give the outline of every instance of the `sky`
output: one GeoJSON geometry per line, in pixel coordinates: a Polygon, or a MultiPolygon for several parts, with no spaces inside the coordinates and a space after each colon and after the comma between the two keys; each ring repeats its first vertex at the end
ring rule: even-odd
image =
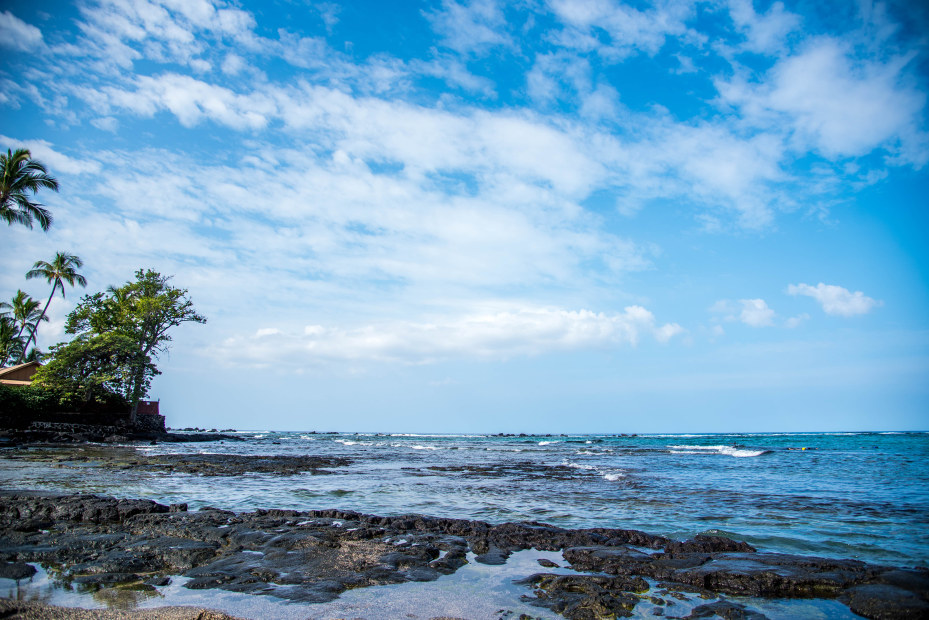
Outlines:
{"type": "Polygon", "coordinates": [[[48,233],[19,226],[0,230],[0,297],[9,298],[20,288],[44,302],[49,286],[23,277],[32,264],[64,250],[82,257],[88,285],[53,301],[38,338],[43,349],[68,338],[63,321],[82,295],[124,283],[141,267],[171,275],[209,322],[178,327],[150,392],[173,427],[392,432],[658,433],[929,430],[929,121],[929,10],[922,2],[695,0],[468,0],[320,2],[289,0],[85,0],[71,2],[4,0],[0,7],[0,148],[27,148],[60,181],[61,191],[37,196],[56,218],[48,233]]]}

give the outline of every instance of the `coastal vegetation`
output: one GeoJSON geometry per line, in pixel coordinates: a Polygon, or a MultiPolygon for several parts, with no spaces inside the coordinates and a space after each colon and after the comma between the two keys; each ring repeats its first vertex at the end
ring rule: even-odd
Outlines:
{"type": "Polygon", "coordinates": [[[52,359],[35,374],[34,384],[59,390],[67,401],[78,399],[83,403],[105,402],[115,395],[125,400],[131,408],[131,420],[135,420],[139,401],[147,395],[152,379],[160,373],[154,361],[167,350],[171,341],[170,329],[186,322],[205,323],[207,319],[195,310],[187,290],[171,286],[169,277],[150,269],[135,272],[135,280],[118,287],[109,287],[106,292],[86,295],[68,316],[64,331],[75,336],[70,342],[58,344],[51,348],[52,359]]]}
{"type": "Polygon", "coordinates": [[[36,333],[39,321],[47,319],[45,314],[56,292],[60,290],[62,298],[66,297],[64,283],[67,282],[72,288],[76,283],[85,288],[87,283],[85,277],[76,271],[83,266],[83,261],[77,256],[65,253],[58,252],[51,262],[37,261],[31,270],[26,273],[26,279],[43,278],[52,286],[52,290],[39,318],[31,332],[31,336],[26,342],[26,349],[30,342],[36,343],[36,333]]]}
{"type": "MultiPolygon", "coordinates": [[[[59,251],[50,261],[38,260],[25,275],[27,280],[44,279],[52,288],[44,305],[19,289],[9,302],[0,302],[0,366],[35,361],[46,362],[32,378],[32,385],[0,387],[0,406],[24,415],[49,413],[56,410],[79,411],[129,411],[132,424],[136,421],[139,401],[148,395],[152,379],[160,373],[154,361],[168,349],[171,340],[170,329],[186,322],[204,323],[206,319],[195,310],[186,290],[171,286],[170,278],[150,269],[136,271],[135,278],[118,287],[111,286],[106,291],[84,296],[67,317],[65,332],[74,337],[69,341],[53,345],[47,355],[38,349],[37,333],[42,322],[48,322],[48,309],[56,294],[65,297],[66,285],[86,287],[87,279],[79,271],[85,264],[78,255],[59,251]]],[[[35,194],[42,189],[59,190],[59,184],[42,163],[32,159],[30,150],[19,148],[0,155],[0,217],[10,225],[21,224],[31,229],[36,222],[46,232],[53,222],[52,213],[34,200],[35,194]]]]}
{"type": "MultiPolygon", "coordinates": [[[[58,287],[64,296],[63,279],[73,286],[75,282],[85,285],[83,277],[73,272],[73,268],[82,266],[79,258],[58,252],[52,264],[40,260],[27,275],[28,279],[52,272],[47,269],[56,269],[52,293],[42,312],[36,313],[39,303],[20,290],[14,295],[11,303],[0,301],[0,367],[10,362],[19,363],[41,359],[42,353],[36,349],[29,350],[30,342],[35,343],[39,323],[48,320],[45,313],[58,287]]],[[[43,231],[48,231],[53,220],[52,214],[33,198],[41,188],[59,191],[59,184],[42,163],[32,158],[29,149],[19,148],[15,150],[8,149],[6,154],[0,153],[0,218],[10,225],[21,224],[31,229],[36,221],[43,231]]]]}
{"type": "MultiPolygon", "coordinates": [[[[32,360],[27,358],[26,353],[29,338],[33,338],[39,322],[43,320],[48,320],[44,313],[39,311],[40,302],[32,298],[22,290],[18,290],[9,303],[0,301],[0,311],[3,315],[0,320],[0,367],[9,359],[14,359],[20,362],[32,360]],[[23,334],[27,334],[27,340],[23,340],[23,334]]],[[[38,354],[34,348],[31,353],[33,358],[38,354]]]]}

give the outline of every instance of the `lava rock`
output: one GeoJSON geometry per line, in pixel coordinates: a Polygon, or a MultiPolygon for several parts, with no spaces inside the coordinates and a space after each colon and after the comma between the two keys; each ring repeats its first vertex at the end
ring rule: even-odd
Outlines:
{"type": "Polygon", "coordinates": [[[23,562],[0,562],[0,578],[16,580],[28,579],[38,571],[32,566],[23,562]]]}

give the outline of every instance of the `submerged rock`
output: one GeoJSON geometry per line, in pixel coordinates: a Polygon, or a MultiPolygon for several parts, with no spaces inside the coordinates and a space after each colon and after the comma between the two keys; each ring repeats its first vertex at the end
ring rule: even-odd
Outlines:
{"type": "Polygon", "coordinates": [[[627,617],[632,615],[632,611],[641,599],[633,593],[647,591],[649,587],[644,579],[638,578],[579,575],[536,574],[516,583],[533,587],[536,598],[530,602],[546,607],[572,620],[592,620],[602,618],[627,617]]]}

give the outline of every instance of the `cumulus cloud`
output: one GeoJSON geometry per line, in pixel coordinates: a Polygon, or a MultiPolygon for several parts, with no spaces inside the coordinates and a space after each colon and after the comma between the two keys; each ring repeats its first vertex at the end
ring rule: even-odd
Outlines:
{"type": "Polygon", "coordinates": [[[728,300],[719,300],[710,308],[711,312],[722,315],[724,320],[732,322],[738,321],[752,327],[762,327],[773,326],[776,312],[768,306],[764,299],[742,299],[735,302],[728,300]]]}
{"type": "Polygon", "coordinates": [[[754,327],[761,327],[773,325],[773,320],[776,313],[768,307],[766,302],[762,299],[744,299],[739,301],[742,307],[739,316],[739,320],[745,324],[754,327]]]}
{"type": "Polygon", "coordinates": [[[820,283],[815,286],[801,283],[796,285],[790,284],[787,289],[787,293],[791,295],[801,295],[810,297],[819,302],[824,312],[830,315],[847,317],[869,313],[874,308],[880,306],[882,302],[869,297],[860,291],[852,292],[839,286],[820,283]]]}
{"type": "Polygon", "coordinates": [[[884,61],[856,57],[852,48],[833,38],[821,37],[810,41],[799,53],[780,59],[761,83],[753,84],[741,79],[716,83],[724,100],[739,107],[745,116],[760,126],[774,128],[785,122],[793,131],[794,148],[805,149],[811,147],[830,158],[862,156],[878,148],[886,148],[895,153],[899,150],[903,158],[918,164],[926,161],[925,134],[919,129],[927,95],[905,82],[902,71],[911,59],[905,56],[884,61]]]}
{"type": "Polygon", "coordinates": [[[9,11],[2,11],[0,15],[0,46],[19,51],[29,51],[41,47],[43,43],[42,33],[39,29],[19,19],[9,11]]]}
{"type": "Polygon", "coordinates": [[[216,355],[242,363],[266,363],[284,356],[295,362],[309,363],[332,360],[394,362],[420,364],[452,359],[505,359],[518,356],[532,356],[565,351],[635,347],[644,336],[665,343],[684,330],[674,323],[658,325],[653,314],[642,306],[629,306],[620,313],[613,314],[545,308],[527,308],[511,311],[470,315],[433,322],[398,322],[349,328],[308,325],[301,334],[284,333],[272,328],[259,329],[253,337],[230,339],[216,355]]]}

